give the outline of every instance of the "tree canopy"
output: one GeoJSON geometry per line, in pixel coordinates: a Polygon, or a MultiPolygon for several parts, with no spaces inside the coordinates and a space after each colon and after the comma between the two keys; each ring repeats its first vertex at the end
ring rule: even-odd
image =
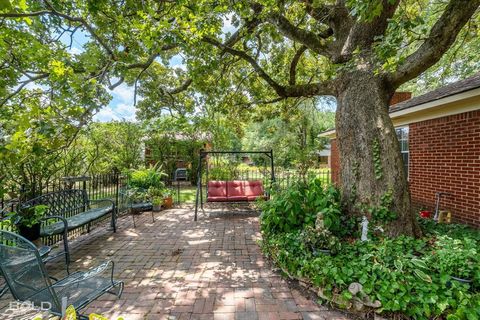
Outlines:
{"type": "Polygon", "coordinates": [[[57,109],[69,108],[72,117],[87,118],[108,102],[107,88],[113,89],[124,82],[135,87],[138,97],[139,117],[146,118],[164,110],[182,114],[208,107],[230,113],[240,113],[256,105],[292,97],[334,94],[334,88],[324,85],[325,80],[335,78],[338,73],[357,65],[362,58],[362,50],[368,47],[374,51],[376,73],[391,73],[392,85],[397,86],[426,70],[436,62],[433,55],[441,55],[454,43],[456,32],[460,32],[458,40],[431,72],[423,75],[424,82],[418,87],[429,88],[449,79],[470,74],[478,70],[478,25],[480,21],[477,13],[464,28],[464,21],[476,11],[476,1],[342,1],[159,1],[51,1],[3,0],[0,16],[2,27],[0,33],[2,65],[1,105],[15,105],[42,92],[57,109]],[[88,39],[81,53],[72,52],[73,40],[80,32],[88,39]],[[170,59],[175,56],[183,61],[184,69],[171,66],[170,59]],[[375,20],[385,20],[377,31],[369,29],[375,20]],[[404,71],[414,63],[416,72],[404,71]],[[348,39],[339,38],[341,32],[348,39]]]}
{"type": "Polygon", "coordinates": [[[400,87],[421,91],[478,71],[479,23],[479,0],[305,0],[300,1],[244,0],[157,1],[111,0],[2,0],[0,7],[0,123],[4,131],[2,147],[11,160],[18,156],[14,138],[37,139],[34,143],[28,141],[27,153],[44,138],[50,142],[61,133],[68,133],[65,141],[53,146],[56,151],[67,144],[97,111],[111,99],[108,92],[125,83],[134,87],[139,119],[151,119],[167,114],[178,119],[202,116],[214,128],[241,135],[245,123],[279,111],[286,118],[310,98],[320,96],[337,97],[336,123],[341,162],[343,206],[354,214],[366,206],[378,206],[386,190],[392,190],[391,210],[400,213],[388,229],[391,234],[414,233],[406,176],[397,169],[402,167],[398,144],[386,107],[394,91],[400,87]],[[36,122],[29,132],[20,117],[10,115],[26,113],[36,122]],[[87,39],[79,53],[71,48],[77,34],[87,39]],[[181,68],[171,60],[181,60],[181,68]],[[419,77],[419,82],[408,82],[419,77]]]}

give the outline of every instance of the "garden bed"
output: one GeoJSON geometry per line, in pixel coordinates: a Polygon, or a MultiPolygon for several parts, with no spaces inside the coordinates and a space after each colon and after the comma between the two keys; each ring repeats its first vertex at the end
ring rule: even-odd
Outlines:
{"type": "Polygon", "coordinates": [[[359,241],[359,221],[345,220],[338,207],[339,193],[332,187],[325,187],[316,181],[311,181],[308,186],[295,186],[281,194],[274,195],[271,202],[264,202],[261,222],[263,238],[262,247],[264,253],[284,272],[318,294],[320,298],[348,310],[366,312],[372,311],[390,319],[394,316],[418,319],[480,319],[480,260],[479,256],[480,232],[461,225],[439,225],[430,220],[421,220],[424,236],[418,239],[404,236],[393,239],[385,238],[372,232],[370,241],[359,241]],[[317,227],[319,211],[326,231],[320,231],[317,227]],[[331,249],[331,254],[322,253],[319,249],[331,249]],[[470,282],[459,281],[454,278],[467,278],[470,282]]]}

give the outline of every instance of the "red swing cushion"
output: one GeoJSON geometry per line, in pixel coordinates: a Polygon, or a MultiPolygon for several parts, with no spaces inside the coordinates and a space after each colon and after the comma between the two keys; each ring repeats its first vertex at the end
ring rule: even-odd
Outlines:
{"type": "Polygon", "coordinates": [[[228,201],[227,200],[227,185],[225,181],[209,181],[208,184],[207,201],[216,202],[228,201]]]}
{"type": "Polygon", "coordinates": [[[263,184],[260,180],[250,181],[241,181],[235,180],[233,181],[209,181],[208,183],[207,202],[230,202],[243,201],[254,201],[259,198],[265,198],[263,184]]]}
{"type": "Polygon", "coordinates": [[[254,201],[258,198],[264,198],[264,191],[262,181],[257,180],[255,181],[244,181],[244,193],[247,198],[248,201],[254,201]]]}
{"type": "Polygon", "coordinates": [[[233,181],[227,181],[227,195],[228,201],[247,201],[247,197],[245,196],[244,189],[244,182],[235,180],[233,181]]]}

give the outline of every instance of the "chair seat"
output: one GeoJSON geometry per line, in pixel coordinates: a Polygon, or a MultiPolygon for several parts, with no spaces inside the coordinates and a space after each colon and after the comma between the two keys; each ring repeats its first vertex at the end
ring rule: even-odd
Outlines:
{"type": "MultiPolygon", "coordinates": [[[[120,283],[116,281],[112,282],[111,278],[98,275],[87,278],[79,282],[72,284],[68,284],[64,286],[58,286],[67,283],[85,274],[85,272],[77,272],[71,274],[67,277],[55,283],[52,287],[57,297],[67,297],[67,305],[73,305],[77,311],[85,306],[85,305],[94,300],[100,295],[104,293],[115,285],[120,283]]],[[[35,303],[38,304],[43,301],[51,301],[52,297],[48,289],[44,289],[31,296],[30,300],[35,303]]],[[[61,313],[61,310],[58,310],[53,303],[51,311],[55,313],[61,313]]]]}
{"type": "Polygon", "coordinates": [[[152,203],[148,202],[143,202],[145,203],[132,203],[130,206],[132,210],[137,211],[148,211],[152,210],[153,206],[152,203]]]}
{"type": "MultiPolygon", "coordinates": [[[[91,209],[87,211],[78,214],[74,216],[68,217],[66,218],[68,226],[68,230],[72,230],[82,226],[109,213],[113,210],[113,206],[111,205],[106,207],[91,209]]],[[[49,236],[57,234],[60,234],[64,232],[64,227],[63,222],[59,221],[50,225],[42,226],[40,234],[42,236],[49,236]]]]}
{"type": "MultiPolygon", "coordinates": [[[[96,276],[82,281],[81,283],[73,285],[68,285],[64,287],[58,287],[54,286],[55,293],[60,297],[67,297],[67,305],[73,305],[77,310],[84,306],[87,302],[95,299],[99,294],[103,293],[108,290],[113,286],[112,281],[108,277],[96,276]]],[[[56,284],[64,282],[69,278],[61,280],[56,284]]]]}

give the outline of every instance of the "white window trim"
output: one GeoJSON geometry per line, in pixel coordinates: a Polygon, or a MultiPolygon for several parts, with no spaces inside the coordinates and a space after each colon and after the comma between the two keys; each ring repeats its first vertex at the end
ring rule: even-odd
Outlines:
{"type": "Polygon", "coordinates": [[[410,143],[409,134],[410,132],[409,125],[401,125],[403,126],[399,126],[395,127],[395,134],[398,129],[407,129],[407,133],[408,151],[404,151],[400,150],[401,153],[408,153],[407,173],[407,181],[409,181],[410,173],[410,143]]]}

